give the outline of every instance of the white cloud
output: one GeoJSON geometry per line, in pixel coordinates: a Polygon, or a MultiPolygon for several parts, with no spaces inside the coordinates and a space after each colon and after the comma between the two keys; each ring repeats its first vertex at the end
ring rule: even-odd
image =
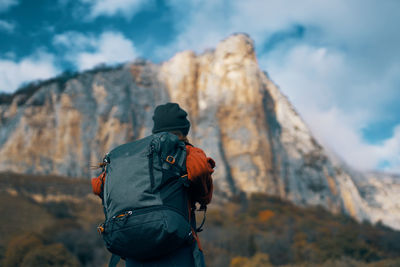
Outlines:
{"type": "Polygon", "coordinates": [[[93,35],[84,35],[78,32],[66,32],[68,33],[61,34],[54,37],[53,44],[57,46],[61,46],[66,48],[65,59],[73,63],[80,70],[84,70],[92,68],[95,66],[103,63],[108,64],[115,64],[130,61],[137,57],[138,54],[131,40],[127,39],[125,36],[118,32],[105,32],[97,37],[93,35]]]}
{"type": "Polygon", "coordinates": [[[363,139],[360,132],[360,121],[353,116],[349,116],[346,113],[335,107],[330,108],[329,110],[323,111],[311,107],[302,113],[302,114],[315,136],[325,147],[339,155],[343,159],[354,167],[360,170],[370,170],[378,165],[382,157],[388,156],[386,154],[378,155],[377,152],[378,147],[367,143],[363,139]]]}
{"type": "Polygon", "coordinates": [[[270,75],[297,108],[319,141],[342,157],[347,163],[360,170],[371,170],[378,167],[383,161],[388,164],[387,170],[400,170],[400,151],[390,148],[389,144],[394,142],[396,135],[378,145],[369,144],[363,137],[362,131],[370,122],[378,120],[383,116],[384,112],[379,110],[389,98],[395,96],[396,90],[392,86],[397,76],[393,75],[396,69],[389,69],[385,76],[369,78],[367,74],[355,72],[352,68],[352,63],[344,52],[326,47],[319,47],[299,44],[283,51],[277,50],[260,59],[261,65],[269,70],[270,75]]]}
{"type": "MultiPolygon", "coordinates": [[[[364,81],[353,75],[357,75],[352,71],[351,64],[345,54],[338,50],[326,47],[310,46],[301,43],[290,48],[285,48],[281,50],[277,50],[260,57],[259,61],[262,68],[267,70],[272,78],[290,98],[297,108],[302,109],[314,105],[320,109],[328,109],[334,106],[342,106],[348,99],[362,101],[371,93],[371,90],[365,90],[368,92],[361,96],[353,93],[354,86],[367,86],[364,81]],[[354,82],[353,79],[362,81],[354,82]],[[347,99],[342,98],[346,94],[347,99]]],[[[357,107],[359,103],[352,102],[349,108],[357,107]]]]}
{"type": "Polygon", "coordinates": [[[4,20],[0,20],[0,31],[5,31],[10,33],[13,32],[15,28],[15,24],[13,23],[8,22],[4,20]]]}
{"type": "Polygon", "coordinates": [[[385,45],[395,48],[400,40],[397,27],[399,20],[397,14],[400,7],[400,2],[391,0],[381,3],[371,0],[358,0],[350,2],[345,0],[325,1],[305,0],[301,1],[283,0],[270,0],[266,1],[252,0],[245,1],[237,0],[226,1],[224,0],[206,1],[191,0],[185,1],[172,0],[168,1],[173,11],[171,15],[174,19],[178,34],[173,46],[178,43],[179,49],[201,49],[205,45],[214,45],[208,42],[210,36],[218,36],[216,40],[212,37],[213,42],[221,39],[234,32],[247,32],[259,45],[273,33],[284,30],[291,25],[298,24],[315,28],[327,44],[344,44],[354,46],[362,45],[364,49],[369,48],[374,49],[378,45],[385,45]]]}
{"type": "Polygon", "coordinates": [[[334,107],[326,111],[314,110],[311,108],[303,114],[316,138],[326,147],[340,156],[352,166],[359,170],[366,171],[370,171],[376,169],[380,164],[384,162],[386,166],[383,170],[400,173],[400,125],[396,126],[392,136],[384,141],[377,144],[369,144],[363,138],[361,132],[362,124],[356,116],[350,116],[346,113],[334,107]]]}
{"type": "Polygon", "coordinates": [[[377,154],[381,157],[381,161],[387,163],[387,167],[383,168],[387,171],[395,173],[400,173],[400,125],[397,125],[394,130],[393,136],[390,138],[384,141],[382,145],[377,149],[377,154]]]}
{"type": "Polygon", "coordinates": [[[105,63],[110,64],[129,61],[134,59],[137,55],[134,47],[131,41],[125,38],[122,34],[110,32],[106,32],[101,35],[98,41],[98,50],[92,53],[90,52],[83,52],[78,55],[78,65],[80,69],[88,69],[92,67],[101,63],[105,63]]]}
{"type": "MultiPolygon", "coordinates": [[[[275,51],[260,59],[261,65],[269,70],[270,75],[300,112],[316,136],[324,145],[329,147],[351,165],[362,170],[377,168],[383,162],[388,163],[391,170],[400,169],[400,162],[392,159],[397,157],[391,152],[395,151],[384,144],[376,145],[369,144],[363,137],[362,131],[369,123],[381,119],[385,114],[383,105],[396,95],[397,88],[393,86],[398,78],[394,74],[398,69],[395,65],[387,70],[384,76],[369,76],[364,73],[357,73],[352,68],[352,63],[345,53],[334,49],[300,44],[284,51],[275,51]]],[[[400,154],[398,150],[397,158],[400,154]]]]}
{"type": "Polygon", "coordinates": [[[33,55],[20,60],[18,62],[6,59],[0,59],[0,92],[13,92],[20,86],[24,83],[34,80],[51,78],[56,75],[59,71],[54,65],[54,57],[50,54],[43,52],[38,52],[33,55]]]}
{"type": "Polygon", "coordinates": [[[121,15],[128,19],[132,18],[133,16],[143,8],[150,4],[153,4],[154,0],[94,0],[81,0],[81,2],[85,3],[90,5],[90,12],[89,17],[92,19],[101,16],[110,16],[121,15]]]}
{"type": "Polygon", "coordinates": [[[162,47],[155,51],[156,56],[163,58],[167,58],[180,51],[189,49],[197,52],[201,52],[209,48],[214,48],[218,42],[232,32],[231,21],[230,17],[231,9],[229,2],[219,0],[211,1],[196,1],[198,0],[188,1],[171,0],[167,2],[173,11],[171,16],[174,20],[177,34],[174,42],[162,47]]]}
{"type": "Polygon", "coordinates": [[[75,60],[76,54],[83,51],[88,50],[92,50],[98,46],[98,39],[92,34],[85,34],[78,32],[73,31],[70,31],[60,34],[54,36],[53,41],[53,45],[57,47],[62,47],[66,52],[63,56],[67,56],[69,60],[75,60]]]}
{"type": "Polygon", "coordinates": [[[16,0],[0,0],[0,12],[4,12],[6,11],[13,6],[17,5],[18,3],[18,1],[16,0]]]}

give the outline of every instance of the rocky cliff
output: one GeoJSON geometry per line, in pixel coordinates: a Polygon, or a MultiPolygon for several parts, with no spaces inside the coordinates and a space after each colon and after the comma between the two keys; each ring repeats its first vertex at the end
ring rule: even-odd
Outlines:
{"type": "Polygon", "coordinates": [[[150,134],[152,126],[152,114],[155,106],[168,101],[177,102],[188,111],[192,125],[189,137],[192,143],[201,147],[216,160],[218,166],[214,175],[217,201],[223,201],[228,196],[244,193],[265,192],[290,200],[299,205],[321,205],[333,212],[344,212],[360,220],[366,219],[374,222],[381,220],[389,226],[400,229],[400,201],[394,197],[400,185],[398,178],[382,180],[374,176],[357,173],[331,157],[313,137],[308,128],[287,99],[259,67],[255,55],[253,41],[246,35],[233,35],[220,43],[214,50],[198,55],[190,51],[179,53],[167,62],[156,64],[141,60],[115,68],[103,68],[72,76],[67,79],[56,79],[32,86],[0,101],[0,169],[26,173],[58,174],[76,177],[91,177],[90,165],[99,161],[106,152],[115,146],[150,134]]]}

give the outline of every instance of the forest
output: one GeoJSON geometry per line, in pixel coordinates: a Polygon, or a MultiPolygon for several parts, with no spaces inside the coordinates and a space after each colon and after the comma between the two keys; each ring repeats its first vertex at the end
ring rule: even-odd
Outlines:
{"type": "MultiPolygon", "coordinates": [[[[298,207],[284,200],[262,194],[255,194],[250,196],[238,195],[225,202],[210,205],[204,231],[199,234],[204,249],[207,266],[215,267],[294,266],[367,266],[400,266],[400,232],[386,227],[380,223],[373,225],[367,222],[360,223],[345,215],[329,213],[320,207],[298,207]]],[[[89,180],[50,176],[37,176],[7,173],[0,173],[0,249],[0,266],[72,266],[107,266],[110,253],[105,249],[101,237],[96,230],[96,226],[104,219],[100,199],[92,195],[89,180]]],[[[202,214],[198,213],[197,219],[202,220],[202,214]]]]}

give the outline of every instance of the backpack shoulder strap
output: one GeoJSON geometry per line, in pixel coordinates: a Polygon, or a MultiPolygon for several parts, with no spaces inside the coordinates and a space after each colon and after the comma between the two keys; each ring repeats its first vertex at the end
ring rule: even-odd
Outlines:
{"type": "Polygon", "coordinates": [[[113,253],[110,259],[109,266],[110,267],[116,267],[119,262],[121,258],[121,257],[113,253]]]}
{"type": "Polygon", "coordinates": [[[159,153],[161,164],[162,171],[169,177],[174,177],[172,176],[178,177],[184,175],[186,172],[186,147],[184,142],[179,140],[177,136],[171,133],[166,132],[162,132],[156,137],[159,137],[154,140],[158,141],[158,145],[157,145],[159,153]]]}

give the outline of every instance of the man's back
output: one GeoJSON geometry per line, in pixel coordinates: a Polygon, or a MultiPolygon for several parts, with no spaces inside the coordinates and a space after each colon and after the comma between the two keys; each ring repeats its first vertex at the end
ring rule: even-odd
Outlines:
{"type": "MultiPolygon", "coordinates": [[[[211,202],[213,188],[211,176],[215,163],[212,159],[207,157],[202,150],[191,145],[186,138],[190,125],[186,118],[187,113],[176,104],[170,103],[156,107],[153,118],[154,122],[153,135],[132,143],[123,145],[111,151],[108,156],[106,170],[99,177],[91,179],[94,193],[104,198],[106,219],[118,218],[114,225],[119,224],[133,214],[132,207],[138,208],[155,207],[167,207],[181,214],[179,218],[184,218],[189,226],[188,230],[184,223],[174,219],[165,225],[176,225],[174,232],[184,233],[189,231],[187,242],[184,242],[174,248],[174,240],[168,240],[164,246],[158,248],[155,244],[151,255],[147,255],[140,250],[145,249],[145,244],[160,235],[164,226],[153,232],[145,228],[140,231],[151,235],[141,241],[137,238],[130,241],[137,246],[132,250],[130,242],[123,246],[127,248],[124,256],[127,260],[127,266],[204,266],[204,260],[200,243],[197,235],[194,212],[196,201],[203,207],[211,202]]],[[[120,239],[130,235],[128,232],[121,235],[120,239]]],[[[157,212],[152,210],[151,216],[155,216],[157,212]]]]}

